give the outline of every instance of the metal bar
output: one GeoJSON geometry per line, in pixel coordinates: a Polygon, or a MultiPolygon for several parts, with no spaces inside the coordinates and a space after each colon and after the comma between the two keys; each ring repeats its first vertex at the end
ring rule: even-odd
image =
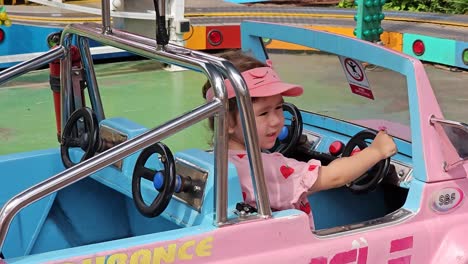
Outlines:
{"type": "Polygon", "coordinates": [[[220,100],[213,100],[181,116],[169,121],[162,125],[146,132],[128,141],[122,143],[106,151],[60,173],[24,191],[7,201],[0,212],[0,252],[2,251],[4,242],[9,228],[14,217],[20,210],[32,203],[52,193],[62,189],[88,176],[93,173],[122,159],[146,147],[156,143],[175,133],[200,121],[220,111],[223,106],[220,100]]]}
{"type": "Polygon", "coordinates": [[[63,133],[66,122],[71,114],[75,109],[73,99],[72,81],[71,72],[72,65],[70,48],[71,44],[71,34],[62,33],[62,45],[66,50],[64,57],[60,60],[60,82],[61,88],[60,92],[61,100],[61,130],[63,133]]]}
{"type": "Polygon", "coordinates": [[[112,34],[111,22],[110,9],[110,1],[108,0],[102,0],[101,2],[102,8],[101,13],[102,11],[102,33],[105,34],[112,34]]]}
{"type": "Polygon", "coordinates": [[[66,51],[63,46],[58,46],[46,52],[42,55],[23,62],[14,66],[8,68],[0,72],[0,85],[16,77],[26,73],[33,70],[37,69],[57,59],[61,58],[65,55],[66,51]]]}
{"type": "Polygon", "coordinates": [[[227,148],[227,122],[224,109],[227,109],[227,102],[223,78],[214,67],[200,57],[191,57],[191,51],[184,48],[176,48],[169,50],[156,48],[156,41],[145,37],[118,30],[114,30],[112,35],[102,35],[98,27],[91,24],[74,24],[69,26],[64,29],[64,33],[83,35],[104,44],[124,49],[136,54],[149,58],[155,59],[172,64],[198,71],[203,71],[212,82],[215,94],[223,103],[223,110],[219,112],[217,116],[218,120],[215,134],[217,138],[214,150],[216,156],[215,171],[215,192],[216,224],[221,225],[227,221],[227,197],[228,193],[227,180],[227,163],[228,159],[227,148]]]}
{"type": "Polygon", "coordinates": [[[431,117],[430,119],[430,123],[432,124],[439,123],[446,124],[452,126],[458,127],[464,130],[468,130],[468,125],[462,122],[449,120],[436,118],[437,117],[431,117]]]}
{"type": "Polygon", "coordinates": [[[250,165],[254,191],[256,194],[257,206],[258,214],[262,217],[267,218],[271,217],[271,208],[263,170],[263,162],[261,158],[256,126],[252,104],[246,83],[235,67],[229,62],[225,60],[218,63],[227,69],[227,74],[233,85],[236,94],[238,107],[243,130],[243,134],[250,165]]]}
{"type": "Polygon", "coordinates": [[[80,36],[77,37],[78,46],[80,51],[81,59],[85,75],[88,91],[89,98],[92,106],[93,111],[94,111],[99,122],[105,119],[105,115],[98,87],[98,83],[96,78],[93,61],[89,46],[89,42],[87,38],[80,36]]]}
{"type": "Polygon", "coordinates": [[[82,67],[80,66],[73,66],[73,62],[71,68],[72,87],[73,97],[72,95],[74,109],[79,109],[85,106],[85,102],[84,93],[83,93],[81,84],[83,80],[82,67]]]}
{"type": "Polygon", "coordinates": [[[85,36],[89,39],[99,42],[104,45],[108,45],[125,50],[132,53],[148,58],[155,59],[170,64],[172,64],[197,71],[204,71],[203,67],[200,66],[200,62],[201,58],[197,58],[186,56],[182,56],[190,53],[173,53],[163,50],[157,50],[155,40],[147,38],[146,37],[114,29],[112,35],[103,35],[100,31],[98,24],[94,23],[86,23],[82,24],[72,24],[65,27],[63,33],[75,34],[81,36],[85,36]]]}
{"type": "Polygon", "coordinates": [[[166,1],[164,0],[158,0],[157,3],[158,1],[158,6],[160,14],[161,17],[165,17],[166,15],[166,1]]]}
{"type": "Polygon", "coordinates": [[[214,206],[216,214],[214,216],[215,223],[219,226],[224,224],[228,221],[227,217],[228,197],[228,173],[227,169],[228,165],[228,120],[226,117],[226,112],[228,108],[228,101],[223,77],[219,79],[213,80],[211,84],[215,94],[221,98],[222,108],[223,111],[216,116],[217,120],[214,130],[214,134],[216,137],[214,144],[214,150],[215,160],[214,168],[215,172],[214,183],[215,188],[214,191],[214,206]]]}
{"type": "MultiPolygon", "coordinates": [[[[231,81],[236,93],[238,107],[243,130],[244,139],[251,169],[251,175],[256,198],[258,214],[262,217],[267,218],[271,217],[271,210],[268,192],[263,171],[263,162],[260,155],[260,148],[258,142],[258,138],[256,135],[256,126],[249,92],[244,80],[235,67],[228,61],[222,58],[197,51],[191,50],[172,44],[168,44],[165,50],[177,50],[180,52],[186,52],[214,63],[231,81]]],[[[218,223],[222,223],[219,218],[218,216],[218,223]]],[[[224,198],[221,193],[219,198],[224,198]]],[[[218,95],[215,90],[215,96],[219,96],[218,95]]]]}
{"type": "MultiPolygon", "coordinates": [[[[215,164],[215,171],[216,177],[214,178],[215,190],[215,197],[214,201],[216,210],[215,221],[217,225],[224,225],[227,221],[227,203],[228,197],[227,174],[228,147],[227,124],[224,111],[223,113],[218,114],[214,133],[217,139],[214,146],[215,164]]],[[[271,212],[265,183],[264,188],[260,187],[262,200],[259,204],[259,215],[267,217],[271,217],[271,212]]],[[[223,77],[212,83],[216,97],[223,101],[224,109],[228,108],[228,102],[226,98],[223,77]]],[[[164,53],[177,54],[180,56],[193,55],[193,51],[176,45],[168,44],[165,49],[157,50],[156,53],[164,53]]],[[[235,70],[234,75],[243,80],[237,70],[233,67],[227,70],[221,61],[227,61],[218,57],[212,56],[204,56],[199,55],[198,58],[207,59],[211,62],[215,62],[217,68],[221,70],[226,76],[228,71],[235,70]]],[[[248,122],[246,130],[250,132],[252,123],[255,125],[253,117],[253,110],[246,110],[243,108],[252,109],[250,97],[245,101],[242,101],[244,107],[239,110],[251,113],[248,118],[252,118],[252,122],[248,122]]],[[[139,44],[154,45],[154,40],[135,35],[139,44]]],[[[259,175],[258,178],[263,178],[263,168],[260,161],[260,165],[257,161],[254,166],[259,166],[252,175],[259,175]]],[[[253,143],[247,145],[253,145],[253,149],[258,149],[256,158],[252,159],[256,161],[260,160],[260,154],[256,136],[253,143]]],[[[251,133],[247,133],[246,142],[253,142],[251,133]]],[[[186,57],[192,61],[197,57],[186,57]]],[[[264,180],[254,181],[257,182],[264,182],[264,180]]],[[[117,35],[121,33],[114,32],[117,35]]],[[[211,81],[215,78],[209,78],[211,81]]]]}
{"type": "MultiPolygon", "coordinates": [[[[190,50],[183,48],[168,50],[160,49],[156,49],[156,41],[145,37],[118,30],[114,30],[113,35],[103,35],[96,24],[90,23],[88,24],[75,24],[67,26],[64,30],[64,34],[75,34],[89,38],[104,44],[124,49],[136,54],[146,57],[198,71],[203,71],[212,83],[215,94],[222,102],[223,107],[217,115],[217,127],[215,133],[217,138],[214,150],[216,156],[215,171],[215,193],[216,223],[220,225],[227,221],[227,197],[228,193],[227,178],[227,164],[228,160],[227,147],[227,122],[224,109],[227,109],[227,101],[225,93],[224,79],[218,71],[218,67],[214,67],[207,61],[200,57],[195,57],[191,56],[190,50]]],[[[68,94],[65,90],[63,99],[64,103],[68,101],[68,94]]],[[[69,117],[71,113],[63,113],[62,116],[69,117]]],[[[65,111],[70,111],[70,108],[61,108],[65,111]]],[[[64,124],[67,122],[62,119],[64,124]]]]}
{"type": "MultiPolygon", "coordinates": [[[[257,209],[260,216],[267,218],[271,217],[271,210],[268,192],[263,171],[263,162],[261,158],[258,138],[256,135],[256,127],[254,114],[252,109],[252,105],[249,92],[244,80],[235,67],[228,61],[222,58],[196,51],[192,51],[193,54],[216,64],[231,81],[235,89],[240,116],[240,120],[246,122],[242,122],[243,133],[251,169],[251,174],[254,190],[256,195],[257,209]]],[[[170,48],[171,44],[167,46],[170,48]]]]}
{"type": "MultiPolygon", "coordinates": [[[[217,114],[218,124],[216,129],[217,139],[215,146],[216,164],[216,193],[217,201],[215,204],[216,210],[217,223],[220,224],[227,222],[227,136],[225,112],[227,108],[227,103],[224,84],[222,75],[218,71],[219,69],[200,57],[190,57],[191,53],[184,49],[179,49],[180,52],[173,52],[162,50],[156,50],[156,41],[140,36],[117,30],[114,31],[112,35],[103,35],[97,24],[79,24],[67,26],[63,31],[62,38],[63,46],[70,47],[70,37],[73,33],[79,36],[84,36],[102,43],[102,44],[124,49],[135,54],[191,69],[204,72],[211,81],[217,98],[208,104],[216,104],[221,106],[217,110],[205,113],[203,117],[217,114]]],[[[23,198],[19,200],[23,202],[19,204],[17,199],[7,205],[0,212],[0,223],[7,223],[0,226],[0,237],[2,245],[11,221],[14,216],[9,213],[12,209],[15,215],[22,207],[18,209],[18,205],[25,207],[23,198]]],[[[62,104],[62,125],[64,125],[72,110],[71,97],[71,85],[65,80],[61,82],[62,104]]],[[[80,172],[87,169],[91,161],[85,161],[79,165],[53,177],[52,179],[59,179],[63,177],[62,181],[68,185],[56,186],[61,189],[76,181],[77,174],[67,174],[64,172],[80,172]]],[[[65,55],[62,61],[61,71],[63,79],[70,80],[66,75],[71,73],[71,63],[69,49],[66,49],[65,55]]],[[[31,203],[49,194],[40,188],[37,190],[31,190],[32,194],[30,193],[21,194],[15,198],[22,198],[22,195],[28,195],[31,199],[26,202],[31,203]]],[[[96,164],[102,163],[101,168],[107,164],[112,164],[116,160],[121,159],[117,152],[112,161],[103,161],[98,159],[96,164]]],[[[54,186],[57,182],[50,184],[50,179],[38,185],[41,186],[54,186]]],[[[91,159],[93,161],[102,156],[105,152],[91,159]]],[[[184,126],[180,125],[181,128],[191,125],[187,122],[184,126]]],[[[116,151],[122,146],[118,145],[116,151]]],[[[166,134],[173,131],[166,131],[166,134]]],[[[157,142],[158,139],[150,142],[157,142]]]]}

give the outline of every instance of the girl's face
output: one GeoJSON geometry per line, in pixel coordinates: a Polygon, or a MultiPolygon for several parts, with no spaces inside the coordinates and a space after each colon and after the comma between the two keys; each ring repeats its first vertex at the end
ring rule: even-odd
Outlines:
{"type": "MultiPolygon", "coordinates": [[[[273,96],[256,98],[253,103],[253,107],[259,143],[261,149],[269,149],[273,147],[278,136],[284,124],[283,105],[284,101],[282,95],[275,95],[273,96]]],[[[237,112],[235,121],[230,119],[229,124],[229,148],[237,150],[245,150],[245,146],[240,119],[239,113],[237,112]]]]}

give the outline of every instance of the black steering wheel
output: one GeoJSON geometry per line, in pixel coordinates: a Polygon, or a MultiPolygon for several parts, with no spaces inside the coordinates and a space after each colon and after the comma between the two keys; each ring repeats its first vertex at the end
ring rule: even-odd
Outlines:
{"type": "Polygon", "coordinates": [[[167,207],[175,191],[176,185],[176,172],[174,158],[169,148],[164,144],[160,142],[144,149],[138,157],[135,166],[132,179],[132,194],[135,205],[141,214],[147,217],[155,217],[161,214],[167,207]],[[144,202],[141,191],[141,179],[143,178],[153,182],[156,173],[162,173],[164,178],[163,181],[162,188],[159,188],[159,192],[157,196],[149,206],[144,202]],[[163,165],[164,169],[162,171],[158,171],[145,167],[145,165],[148,160],[153,154],[159,154],[159,160],[163,165]]]}
{"type": "Polygon", "coordinates": [[[302,116],[299,110],[294,104],[290,103],[283,103],[283,111],[289,112],[292,116],[290,125],[285,125],[280,135],[276,140],[275,145],[268,152],[277,152],[281,153],[286,156],[297,144],[302,134],[303,128],[302,116]]]}
{"type": "MultiPolygon", "coordinates": [[[[352,192],[357,193],[366,193],[374,190],[387,174],[389,170],[390,166],[390,157],[378,162],[370,169],[364,174],[357,179],[351,182],[346,185],[352,192]]],[[[357,147],[362,150],[368,147],[366,140],[373,140],[376,136],[376,132],[369,130],[363,130],[352,137],[346,145],[343,150],[342,157],[348,157],[352,155],[354,149],[357,147]]]]}
{"type": "Polygon", "coordinates": [[[82,107],[73,112],[66,124],[62,132],[61,145],[60,149],[61,151],[61,158],[63,163],[66,168],[69,168],[77,164],[70,160],[69,149],[73,147],[79,147],[85,152],[78,163],[90,158],[90,157],[94,156],[99,146],[99,125],[95,113],[89,107],[82,107]]]}

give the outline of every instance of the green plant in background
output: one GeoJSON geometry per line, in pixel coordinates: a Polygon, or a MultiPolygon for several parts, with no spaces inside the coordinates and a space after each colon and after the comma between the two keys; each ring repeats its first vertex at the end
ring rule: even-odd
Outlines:
{"type": "Polygon", "coordinates": [[[4,6],[0,6],[0,26],[2,25],[9,26],[11,25],[11,21],[8,17],[7,13],[6,12],[6,8],[4,6]]]}
{"type": "Polygon", "coordinates": [[[443,13],[450,14],[464,14],[468,13],[468,0],[438,0],[434,1],[430,0],[418,0],[414,1],[406,0],[391,0],[383,7],[386,9],[402,11],[425,12],[443,13]]]}
{"type": "MultiPolygon", "coordinates": [[[[429,12],[449,14],[468,14],[468,0],[387,0],[384,6],[384,10],[408,11],[416,12],[429,12]]],[[[343,8],[352,8],[356,6],[354,0],[341,0],[338,5],[338,7],[343,8]]]]}
{"type": "Polygon", "coordinates": [[[355,7],[355,1],[353,0],[340,0],[339,4],[338,2],[338,7],[343,8],[350,8],[355,7]]]}

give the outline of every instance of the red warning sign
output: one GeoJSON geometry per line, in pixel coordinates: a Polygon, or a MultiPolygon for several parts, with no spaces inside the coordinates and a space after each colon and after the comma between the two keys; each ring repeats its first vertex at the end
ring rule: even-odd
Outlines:
{"type": "Polygon", "coordinates": [[[364,70],[361,62],[350,58],[340,56],[339,58],[350,86],[352,92],[356,94],[360,95],[373,100],[374,98],[372,91],[370,88],[367,77],[364,70]]]}

